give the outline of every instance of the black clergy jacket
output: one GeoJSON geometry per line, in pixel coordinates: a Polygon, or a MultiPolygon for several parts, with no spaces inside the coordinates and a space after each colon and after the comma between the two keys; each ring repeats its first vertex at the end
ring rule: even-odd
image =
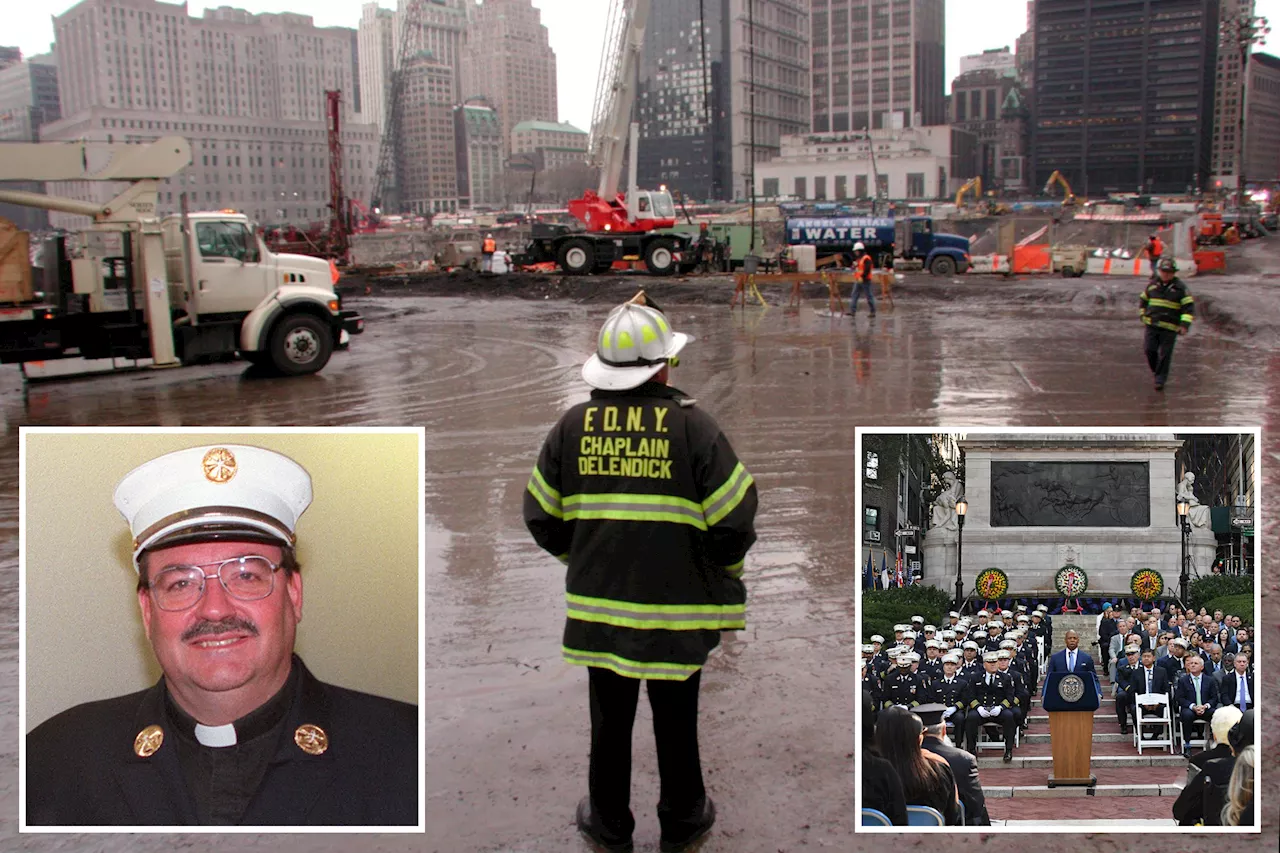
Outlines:
{"type": "MultiPolygon", "coordinates": [[[[416,706],[323,683],[314,677],[296,654],[292,662],[301,672],[268,768],[240,821],[241,826],[415,826],[418,822],[418,731],[416,706]],[[320,753],[312,726],[322,730],[327,743],[320,753]],[[294,738],[300,728],[313,736],[294,738]]],[[[184,826],[197,824],[195,803],[183,774],[171,715],[166,712],[164,679],[149,689],[124,696],[78,705],[45,721],[26,737],[26,817],[30,826],[184,826]],[[135,738],[151,725],[161,726],[165,736],[156,752],[143,758],[135,750],[135,738]]]]}

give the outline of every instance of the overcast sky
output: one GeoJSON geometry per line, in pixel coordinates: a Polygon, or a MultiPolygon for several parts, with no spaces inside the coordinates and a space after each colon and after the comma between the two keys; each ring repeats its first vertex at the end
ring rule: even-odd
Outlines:
{"type": "MultiPolygon", "coordinates": [[[[610,0],[533,0],[533,5],[540,9],[557,57],[560,118],[585,130],[589,129],[603,31],[610,0]]],[[[947,4],[947,87],[957,74],[960,56],[1004,46],[1014,47],[1016,39],[1026,29],[1026,0],[949,0],[947,4]]],[[[51,13],[58,14],[75,5],[78,0],[50,0],[45,4],[6,0],[5,24],[0,44],[16,44],[28,55],[46,51],[53,38],[51,13]]],[[[245,0],[207,3],[195,0],[189,4],[189,12],[198,17],[206,7],[229,5],[255,12],[293,11],[312,15],[318,25],[357,27],[364,0],[245,0]]],[[[1280,0],[1257,0],[1257,12],[1270,18],[1272,23],[1280,26],[1280,0]]],[[[1267,45],[1266,51],[1280,53],[1280,42],[1267,45]]],[[[396,0],[382,0],[381,5],[394,9],[396,0]]]]}

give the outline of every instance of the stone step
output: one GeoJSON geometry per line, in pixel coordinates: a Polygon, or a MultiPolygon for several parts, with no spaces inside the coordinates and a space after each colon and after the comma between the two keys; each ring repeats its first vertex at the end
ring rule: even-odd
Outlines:
{"type": "MultiPolygon", "coordinates": [[[[1100,733],[1095,731],[1092,737],[1093,743],[1132,743],[1132,736],[1115,732],[1100,733]]],[[[1021,744],[1030,744],[1049,743],[1051,735],[1047,732],[1034,732],[1028,731],[1021,736],[1021,744]]]]}
{"type": "MultiPolygon", "coordinates": [[[[1161,766],[1187,767],[1187,760],[1179,755],[1170,755],[1165,752],[1144,752],[1140,757],[1132,747],[1128,747],[1130,753],[1118,754],[1099,754],[1096,750],[1090,760],[1096,774],[1097,768],[1161,766]]],[[[981,756],[976,759],[980,770],[990,768],[1034,768],[1048,770],[1052,768],[1052,755],[1027,755],[1027,751],[1050,746],[1046,744],[1027,744],[1016,749],[1011,762],[1007,764],[1002,761],[1002,756],[981,756]]],[[[1114,747],[1120,744],[1099,744],[1100,747],[1114,747]]]]}
{"type": "MultiPolygon", "coordinates": [[[[1046,785],[1032,786],[982,786],[986,800],[1005,798],[1073,798],[1096,797],[1167,797],[1166,811],[1181,791],[1182,785],[1137,784],[1125,784],[1105,785],[1100,783],[1093,787],[1078,786],[1058,787],[1051,788],[1046,785]]],[[[1072,808],[1073,820],[1080,820],[1075,815],[1072,808]]]]}
{"type": "MultiPolygon", "coordinates": [[[[1159,787],[1182,786],[1186,780],[1186,770],[1175,766],[1163,767],[1113,767],[1093,768],[1099,786],[1109,786],[1108,790],[1133,787],[1139,785],[1151,785],[1159,787]]],[[[1049,768],[1013,768],[1005,766],[997,768],[988,768],[980,771],[980,782],[985,787],[1011,788],[1020,787],[1042,787],[1046,785],[1051,772],[1049,768]]]]}
{"type": "MultiPolygon", "coordinates": [[[[1114,708],[1115,698],[1104,695],[1104,697],[1100,702],[1099,714],[1100,713],[1109,709],[1111,713],[1114,713],[1114,708]]],[[[1038,695],[1032,695],[1032,704],[1033,708],[1038,708],[1042,706],[1042,698],[1038,695]]],[[[1107,693],[1104,686],[1104,694],[1107,693]]]]}
{"type": "MultiPolygon", "coordinates": [[[[1152,827],[1152,831],[1172,831],[1177,827],[1171,813],[1173,798],[1164,796],[1086,796],[1072,798],[1069,809],[1055,798],[1047,797],[992,798],[987,801],[987,810],[993,824],[1007,821],[1009,826],[1026,826],[1033,822],[1050,830],[1073,831],[1078,824],[1112,821],[1118,826],[1140,825],[1152,827]]],[[[1189,849],[1174,845],[1165,849],[1189,849]]]]}

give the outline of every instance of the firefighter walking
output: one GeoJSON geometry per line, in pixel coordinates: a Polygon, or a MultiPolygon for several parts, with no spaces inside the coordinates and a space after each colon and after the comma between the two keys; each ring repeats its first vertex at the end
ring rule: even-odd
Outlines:
{"type": "Polygon", "coordinates": [[[1186,286],[1176,275],[1178,268],[1173,258],[1165,258],[1160,261],[1156,278],[1150,282],[1140,297],[1142,322],[1146,325],[1144,348],[1147,360],[1154,377],[1154,389],[1161,392],[1168,379],[1173,350],[1179,336],[1189,331],[1194,318],[1194,300],[1186,286]]]}
{"type": "Polygon", "coordinates": [[[855,256],[854,267],[854,275],[855,285],[850,308],[850,316],[856,316],[858,303],[861,296],[865,293],[871,317],[876,317],[876,307],[872,290],[872,277],[874,265],[871,256],[866,252],[865,245],[861,242],[857,242],[854,247],[855,256]]]}
{"type": "Polygon", "coordinates": [[[691,337],[672,330],[664,314],[641,295],[609,314],[597,338],[597,351],[582,368],[583,379],[593,388],[590,399],[571,408],[547,435],[524,496],[524,520],[537,544],[567,564],[564,661],[588,668],[591,733],[588,794],[577,806],[576,825],[593,843],[610,850],[630,850],[635,820],[630,808],[631,740],[641,681],[645,681],[652,711],[661,789],[658,807],[662,851],[681,851],[706,833],[715,820],[715,806],[704,789],[697,737],[698,695],[702,668],[723,631],[745,628],[744,558],[755,539],[753,522],[758,502],[754,482],[714,420],[683,393],[668,385],[670,368],[691,337]]]}

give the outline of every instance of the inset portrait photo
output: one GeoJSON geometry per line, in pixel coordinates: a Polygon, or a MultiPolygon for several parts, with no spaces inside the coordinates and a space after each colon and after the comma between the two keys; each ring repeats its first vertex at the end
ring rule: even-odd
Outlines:
{"type": "Polygon", "coordinates": [[[273,429],[23,428],[20,437],[20,825],[22,831],[313,831],[334,830],[423,831],[422,475],[424,438],[421,429],[273,429]]]}

